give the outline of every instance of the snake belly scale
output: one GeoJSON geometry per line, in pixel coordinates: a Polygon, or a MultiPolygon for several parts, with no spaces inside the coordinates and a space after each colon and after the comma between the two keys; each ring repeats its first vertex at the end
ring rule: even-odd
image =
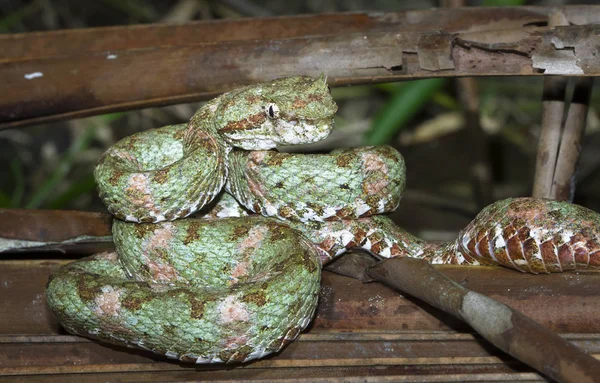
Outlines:
{"type": "Polygon", "coordinates": [[[352,248],[362,248],[377,257],[407,256],[425,258],[434,263],[470,264],[498,264],[525,272],[540,273],[600,267],[600,221],[598,214],[582,207],[554,201],[521,198],[498,201],[482,211],[454,242],[440,244],[428,243],[404,231],[383,214],[397,208],[405,185],[405,166],[401,155],[389,146],[337,150],[329,154],[288,154],[269,149],[321,140],[332,131],[336,107],[324,78],[292,77],[236,89],[205,104],[187,124],[169,126],[128,136],[107,150],[100,159],[94,173],[101,198],[114,216],[113,236],[117,252],[99,254],[67,264],[50,277],[46,293],[48,305],[69,332],[120,345],[137,347],[183,361],[199,363],[246,362],[275,352],[294,339],[309,324],[316,306],[322,265],[352,248]]]}

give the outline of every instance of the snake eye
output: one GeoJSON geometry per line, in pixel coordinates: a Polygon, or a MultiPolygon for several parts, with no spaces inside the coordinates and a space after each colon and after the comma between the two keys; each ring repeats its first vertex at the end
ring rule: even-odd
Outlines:
{"type": "Polygon", "coordinates": [[[267,114],[269,118],[277,118],[279,115],[279,109],[277,105],[272,103],[265,106],[265,113],[267,114]]]}

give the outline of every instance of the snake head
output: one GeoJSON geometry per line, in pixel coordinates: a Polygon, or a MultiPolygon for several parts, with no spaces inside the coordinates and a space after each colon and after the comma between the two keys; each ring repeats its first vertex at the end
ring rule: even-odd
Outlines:
{"type": "Polygon", "coordinates": [[[302,76],[283,78],[264,83],[249,86],[224,95],[215,113],[216,128],[231,145],[248,150],[259,150],[270,149],[278,146],[310,143],[325,139],[333,129],[335,112],[337,111],[337,106],[332,97],[324,75],[314,78],[302,76]]]}

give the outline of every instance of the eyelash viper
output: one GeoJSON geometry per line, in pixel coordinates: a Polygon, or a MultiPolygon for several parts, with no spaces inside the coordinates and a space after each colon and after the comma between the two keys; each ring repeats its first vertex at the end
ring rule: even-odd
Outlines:
{"type": "Polygon", "coordinates": [[[403,157],[390,146],[357,148],[310,155],[280,153],[271,148],[320,141],[332,131],[336,107],[324,78],[292,77],[233,90],[205,104],[187,124],[169,126],[135,134],[116,143],[101,156],[94,173],[102,200],[114,216],[113,237],[118,253],[99,254],[68,264],[50,276],[46,293],[48,305],[69,332],[117,344],[138,347],[184,361],[197,363],[244,362],[275,352],[294,339],[309,324],[317,303],[321,266],[350,248],[362,248],[379,257],[408,256],[426,258],[432,263],[475,264],[499,264],[526,272],[553,272],[600,266],[600,221],[597,214],[578,205],[530,198],[500,200],[483,210],[453,243],[430,244],[402,230],[383,214],[398,207],[406,179],[403,157]],[[182,219],[199,211],[205,216],[182,219]]]}

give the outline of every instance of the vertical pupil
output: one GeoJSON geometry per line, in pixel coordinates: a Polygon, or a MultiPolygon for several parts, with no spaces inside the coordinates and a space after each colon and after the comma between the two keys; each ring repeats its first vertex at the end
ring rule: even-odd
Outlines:
{"type": "Polygon", "coordinates": [[[268,111],[270,117],[273,118],[274,116],[274,111],[273,106],[269,106],[268,111]]]}

